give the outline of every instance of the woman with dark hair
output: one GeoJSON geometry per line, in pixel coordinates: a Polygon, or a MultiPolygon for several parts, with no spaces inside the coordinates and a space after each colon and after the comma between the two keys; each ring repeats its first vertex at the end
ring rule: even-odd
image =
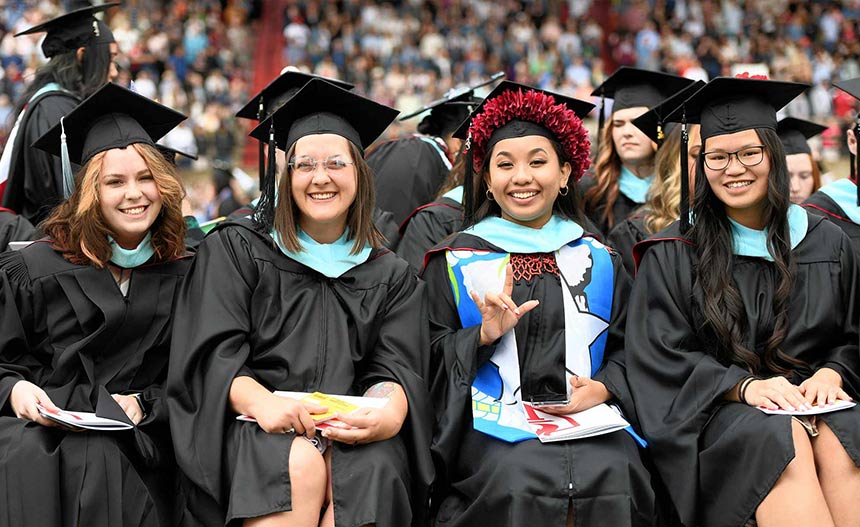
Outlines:
{"type": "Polygon", "coordinates": [[[78,106],[36,143],[51,154],[61,154],[61,135],[65,134],[69,160],[83,165],[74,180],[74,191],[41,226],[48,237],[19,250],[0,254],[0,478],[4,482],[0,500],[0,526],[143,526],[172,525],[173,456],[162,393],[167,371],[173,300],[189,262],[185,257],[185,226],[180,209],[184,189],[175,171],[153,144],[185,116],[110,83],[78,106]],[[73,431],[57,425],[45,416],[60,409],[118,416],[134,429],[123,431],[73,431]]]}
{"type": "MultiPolygon", "coordinates": [[[[372,174],[363,159],[363,150],[391,123],[397,111],[315,78],[256,128],[251,135],[268,141],[271,160],[276,146],[287,152],[288,163],[276,191],[267,185],[252,218],[223,222],[201,244],[180,296],[168,390],[176,458],[183,473],[184,522],[217,525],[363,526],[396,527],[421,524],[426,518],[427,494],[432,475],[429,447],[432,422],[424,379],[427,369],[427,329],[424,287],[406,263],[382,247],[382,237],[373,224],[374,194],[372,174]],[[386,407],[339,416],[351,428],[316,430],[312,416],[325,409],[274,395],[273,389],[386,398],[386,407]],[[237,414],[252,416],[257,422],[236,421],[237,414]]],[[[264,181],[276,181],[271,169],[264,181]]]]}
{"type": "Polygon", "coordinates": [[[809,413],[858,395],[860,384],[860,355],[858,351],[858,267],[848,239],[836,226],[789,202],[789,175],[782,144],[776,132],[776,112],[805,89],[807,85],[754,78],[718,78],[711,82],[679,108],[690,122],[701,122],[702,151],[698,157],[691,229],[682,221],[636,247],[641,263],[630,302],[631,317],[627,320],[628,376],[642,430],[684,525],[744,527],[753,518],[760,525],[858,525],[860,515],[855,503],[860,493],[860,412],[856,407],[810,417],[809,413]]]}
{"type": "Polygon", "coordinates": [[[0,205],[16,212],[34,224],[40,223],[63,198],[62,168],[57,158],[29,146],[78,104],[119,74],[113,61],[119,49],[108,26],[93,15],[120,4],[109,3],[98,6],[77,9],[22,32],[15,36],[46,32],[41,48],[50,61],[37,71],[34,79],[16,105],[15,112],[16,120],[0,161],[0,205]]]}
{"type": "Polygon", "coordinates": [[[492,92],[458,133],[465,137],[468,128],[465,202],[467,227],[432,250],[424,274],[431,296],[432,388],[438,417],[433,449],[437,461],[438,525],[581,525],[652,526],[655,521],[655,497],[632,430],[561,442],[542,442],[527,420],[537,406],[549,414],[567,416],[610,402],[632,409],[624,372],[623,328],[629,282],[618,255],[582,231],[583,218],[576,183],[587,167],[590,143],[581,120],[594,105],[505,81],[492,92]]]}

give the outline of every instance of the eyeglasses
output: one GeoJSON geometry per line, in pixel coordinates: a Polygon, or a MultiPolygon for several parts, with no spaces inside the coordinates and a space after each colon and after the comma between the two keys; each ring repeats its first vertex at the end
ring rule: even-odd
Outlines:
{"type": "Polygon", "coordinates": [[[332,156],[321,160],[317,160],[308,156],[303,156],[299,157],[292,157],[287,165],[300,173],[307,174],[313,173],[316,169],[317,165],[321,164],[327,172],[336,172],[342,170],[350,165],[354,165],[354,162],[344,160],[337,156],[332,156]]]}
{"type": "Polygon", "coordinates": [[[731,158],[734,154],[740,164],[746,167],[752,167],[760,164],[763,160],[764,144],[757,146],[752,146],[733,152],[720,152],[716,151],[703,153],[705,164],[709,169],[716,171],[723,170],[727,168],[731,162],[731,158]]]}

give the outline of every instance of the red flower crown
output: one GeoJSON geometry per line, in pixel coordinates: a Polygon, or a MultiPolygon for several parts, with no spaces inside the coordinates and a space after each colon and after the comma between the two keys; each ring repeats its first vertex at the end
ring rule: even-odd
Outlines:
{"type": "Polygon", "coordinates": [[[534,90],[523,91],[519,89],[506,91],[485,103],[482,112],[473,118],[469,129],[470,145],[475,165],[479,171],[487,154],[486,147],[493,132],[513,120],[529,121],[545,127],[555,136],[571,163],[571,174],[577,183],[590,165],[590,143],[587,132],[578,116],[564,104],[556,104],[553,96],[534,90]]]}

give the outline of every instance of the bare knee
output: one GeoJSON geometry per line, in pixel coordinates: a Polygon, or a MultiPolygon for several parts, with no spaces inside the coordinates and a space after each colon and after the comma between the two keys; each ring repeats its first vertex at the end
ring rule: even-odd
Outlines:
{"type": "Polygon", "coordinates": [[[299,496],[303,498],[312,497],[318,497],[321,503],[325,496],[328,478],[326,465],[323,457],[313,445],[299,436],[292,443],[289,459],[289,473],[292,492],[294,497],[299,496]]]}

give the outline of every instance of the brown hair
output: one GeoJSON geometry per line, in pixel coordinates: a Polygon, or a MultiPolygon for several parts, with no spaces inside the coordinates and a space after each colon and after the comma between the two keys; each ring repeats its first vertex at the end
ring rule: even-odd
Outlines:
{"type": "Polygon", "coordinates": [[[813,157],[812,155],[808,154],[811,162],[812,168],[812,172],[813,184],[812,193],[814,193],[821,188],[821,176],[819,164],[813,157]]]}
{"type": "MultiPolygon", "coordinates": [[[[74,264],[104,267],[110,259],[112,251],[108,238],[113,233],[102,214],[99,204],[99,183],[105,152],[100,152],[92,157],[78,172],[75,179],[75,188],[71,196],[56,207],[40,227],[53,241],[53,248],[62,253],[64,258],[74,264]]],[[[150,228],[156,261],[163,262],[178,258],[186,253],[185,236],[186,227],[181,210],[181,203],[185,193],[174,166],[155,148],[147,144],[138,143],[130,145],[143,159],[153,177],[162,199],[162,210],[150,228]]]]}
{"type": "MultiPolygon", "coordinates": [[[[348,239],[353,241],[351,254],[357,254],[366,246],[380,249],[385,239],[373,223],[373,214],[375,206],[375,195],[372,171],[364,160],[362,153],[355,145],[348,141],[350,155],[356,172],[357,182],[356,196],[348,211],[347,217],[348,239]]],[[[291,178],[291,168],[288,164],[284,170],[284,175],[279,183],[277,204],[274,219],[274,228],[284,245],[289,251],[297,253],[303,250],[298,238],[297,226],[300,212],[292,197],[291,178]]],[[[287,151],[286,159],[291,159],[295,152],[295,144],[287,151]]]]}
{"type": "Polygon", "coordinates": [[[618,180],[621,172],[621,160],[616,151],[612,137],[613,126],[611,119],[605,126],[603,130],[594,170],[595,185],[587,190],[584,197],[587,210],[596,210],[601,200],[605,198],[605,205],[602,216],[599,220],[606,222],[611,230],[614,225],[613,208],[620,192],[618,180]]]}

